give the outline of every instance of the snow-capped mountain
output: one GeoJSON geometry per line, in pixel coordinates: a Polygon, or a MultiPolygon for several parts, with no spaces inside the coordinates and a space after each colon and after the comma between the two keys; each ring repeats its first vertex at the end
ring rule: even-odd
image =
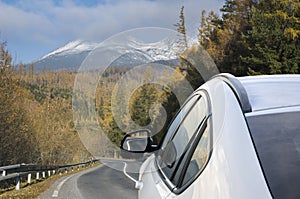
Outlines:
{"type": "MultiPolygon", "coordinates": [[[[178,64],[177,55],[176,55],[180,50],[176,41],[168,38],[162,40],[154,43],[146,43],[138,40],[134,38],[127,38],[125,45],[128,46],[129,51],[121,56],[117,59],[110,65],[115,66],[134,66],[147,63],[156,62],[165,64],[174,65],[178,64]]],[[[63,69],[72,70],[77,70],[80,66],[83,61],[91,51],[98,47],[100,43],[92,42],[88,42],[80,40],[76,40],[66,44],[66,45],[53,51],[37,60],[33,62],[36,70],[43,70],[46,66],[46,69],[57,70],[63,69]]]]}
{"type": "Polygon", "coordinates": [[[117,59],[112,62],[110,66],[135,66],[148,63],[157,62],[162,64],[173,65],[178,65],[177,55],[176,55],[179,50],[178,45],[173,41],[169,39],[165,39],[158,42],[152,43],[146,43],[139,41],[134,38],[129,38],[125,46],[128,48],[127,53],[125,53],[117,59]]]}
{"type": "Polygon", "coordinates": [[[85,41],[80,40],[76,40],[66,44],[66,45],[51,52],[37,60],[33,62],[36,71],[40,71],[44,69],[44,68],[52,70],[59,70],[61,69],[74,70],[78,69],[83,60],[85,59],[89,52],[91,52],[97,45],[98,47],[98,43],[85,42],[85,41]]]}
{"type": "Polygon", "coordinates": [[[63,55],[76,54],[80,53],[84,51],[90,51],[97,47],[98,43],[92,43],[84,42],[81,40],[76,40],[68,43],[64,46],[53,51],[46,55],[41,58],[40,59],[40,60],[45,59],[51,56],[56,55],[63,55]]]}

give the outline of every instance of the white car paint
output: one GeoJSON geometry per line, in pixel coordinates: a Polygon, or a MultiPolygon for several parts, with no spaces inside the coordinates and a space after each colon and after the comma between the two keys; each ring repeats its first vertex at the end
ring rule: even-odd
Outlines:
{"type": "Polygon", "coordinates": [[[139,198],[144,199],[157,199],[161,198],[172,199],[182,199],[187,198],[191,199],[202,198],[243,199],[263,198],[265,199],[272,198],[268,189],[255,152],[242,111],[236,98],[232,91],[226,83],[218,79],[212,79],[199,88],[206,90],[210,97],[212,107],[213,141],[213,148],[211,157],[206,167],[200,175],[185,191],[178,195],[172,192],[172,188],[169,188],[162,179],[162,176],[157,169],[155,161],[155,156],[151,155],[143,164],[140,171],[140,181],[144,184],[139,191],[139,198]]]}

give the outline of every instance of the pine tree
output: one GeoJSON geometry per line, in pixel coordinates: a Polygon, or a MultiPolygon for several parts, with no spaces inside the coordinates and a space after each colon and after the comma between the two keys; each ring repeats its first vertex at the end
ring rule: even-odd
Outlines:
{"type": "Polygon", "coordinates": [[[211,36],[215,28],[217,28],[218,25],[220,20],[219,21],[218,15],[214,12],[213,11],[209,12],[208,16],[206,16],[206,11],[204,10],[202,10],[201,15],[201,19],[200,26],[198,29],[198,38],[199,44],[205,48],[208,48],[211,42],[211,36]]]}
{"type": "Polygon", "coordinates": [[[179,18],[181,18],[178,20],[180,21],[173,25],[177,28],[177,32],[179,33],[180,37],[179,42],[178,40],[179,45],[182,49],[182,51],[183,51],[188,48],[188,45],[187,36],[185,22],[184,10],[184,6],[182,6],[180,12],[179,18]]]}
{"type": "Polygon", "coordinates": [[[300,56],[300,5],[298,0],[261,0],[252,12],[251,29],[245,37],[245,42],[247,43],[250,54],[243,57],[243,60],[248,67],[248,74],[263,74],[286,73],[299,73],[300,56]]]}
{"type": "Polygon", "coordinates": [[[206,17],[202,13],[202,22],[199,29],[199,36],[203,31],[206,32],[205,39],[206,39],[204,43],[201,43],[214,60],[216,64],[221,72],[229,72],[234,74],[238,76],[247,74],[247,67],[244,66],[241,57],[247,55],[248,51],[243,39],[244,34],[247,32],[250,26],[251,12],[252,7],[256,4],[254,0],[226,0],[224,6],[220,10],[222,13],[222,17],[220,18],[215,14],[211,13],[206,17]]]}

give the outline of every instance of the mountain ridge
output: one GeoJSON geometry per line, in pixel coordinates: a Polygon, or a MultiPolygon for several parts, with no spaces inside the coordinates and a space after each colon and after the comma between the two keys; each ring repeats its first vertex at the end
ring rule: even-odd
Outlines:
{"type": "MultiPolygon", "coordinates": [[[[163,39],[159,41],[150,43],[146,43],[142,41],[137,40],[136,38],[131,37],[126,40],[125,46],[131,49],[129,53],[122,55],[110,65],[123,66],[132,66],[154,62],[158,63],[162,63],[174,65],[179,64],[177,56],[177,52],[180,52],[180,48],[175,40],[167,38],[163,39]]],[[[35,71],[40,71],[45,69],[50,70],[78,70],[81,64],[88,55],[88,54],[99,46],[101,46],[101,43],[95,42],[91,42],[78,39],[79,40],[70,41],[65,45],[43,56],[37,60],[32,62],[35,67],[35,71]]]]}

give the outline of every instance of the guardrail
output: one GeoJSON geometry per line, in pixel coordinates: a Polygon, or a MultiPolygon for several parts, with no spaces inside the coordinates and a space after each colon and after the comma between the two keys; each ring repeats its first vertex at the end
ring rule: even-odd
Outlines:
{"type": "Polygon", "coordinates": [[[63,165],[55,166],[49,166],[30,164],[19,164],[11,165],[0,167],[0,185],[2,186],[4,181],[15,180],[15,182],[16,190],[20,190],[20,185],[23,177],[23,181],[26,176],[27,176],[27,184],[31,184],[33,176],[37,180],[44,179],[53,175],[61,173],[65,173],[69,170],[74,170],[75,168],[84,167],[88,166],[98,161],[99,160],[90,160],[90,161],[74,164],[63,165]]]}

